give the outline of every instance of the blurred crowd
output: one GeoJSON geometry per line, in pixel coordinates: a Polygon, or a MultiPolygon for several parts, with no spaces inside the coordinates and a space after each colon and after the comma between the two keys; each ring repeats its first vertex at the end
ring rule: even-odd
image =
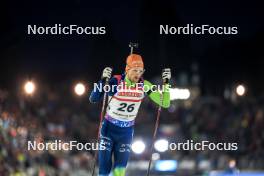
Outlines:
{"type": "Polygon", "coordinates": [[[0,90],[0,144],[0,176],[12,175],[16,176],[25,175],[38,175],[42,176],[49,175],[74,175],[73,170],[78,170],[78,175],[87,175],[87,172],[91,166],[93,151],[74,151],[62,150],[58,151],[50,150],[28,150],[28,141],[36,141],[37,143],[52,142],[56,140],[60,140],[64,142],[77,141],[81,143],[90,142],[95,142],[98,124],[96,120],[97,117],[96,106],[90,105],[87,98],[77,100],[72,102],[71,97],[60,95],[52,91],[48,91],[36,97],[21,95],[15,96],[6,91],[0,90]]]}
{"type": "MultiPolygon", "coordinates": [[[[214,143],[237,143],[238,149],[229,151],[209,150],[200,151],[184,150],[171,150],[160,154],[160,159],[174,159],[178,161],[187,160],[195,161],[197,170],[200,161],[209,161],[208,168],[211,170],[215,169],[220,170],[228,169],[232,165],[232,167],[243,170],[264,170],[264,114],[264,97],[254,97],[244,96],[233,99],[216,96],[201,96],[191,100],[180,100],[172,101],[169,109],[162,111],[160,119],[160,126],[158,132],[158,138],[168,139],[169,143],[183,143],[190,139],[196,142],[208,141],[214,143]]],[[[157,107],[147,99],[144,103],[137,120],[135,133],[135,137],[144,135],[151,139],[154,128],[154,125],[157,112],[157,107]]],[[[133,157],[131,158],[139,160],[143,158],[148,159],[148,152],[146,155],[133,157]]]]}
{"type": "MultiPolygon", "coordinates": [[[[28,96],[21,94],[15,95],[6,90],[0,90],[0,176],[19,176],[30,175],[34,176],[59,175],[87,175],[91,170],[94,151],[49,151],[28,150],[27,145],[28,141],[33,141],[44,142],[57,140],[66,141],[75,140],[82,143],[89,142],[94,142],[96,139],[101,103],[95,104],[91,104],[88,99],[88,94],[82,97],[78,97],[63,91],[57,92],[49,88],[37,95],[28,96]]],[[[192,139],[195,141],[207,140],[211,142],[238,142],[238,151],[169,151],[161,154],[161,158],[182,160],[185,159],[190,159],[198,162],[202,160],[209,160],[211,164],[211,169],[223,169],[228,161],[235,160],[237,168],[259,170],[264,168],[264,99],[260,97],[254,98],[242,97],[235,102],[222,97],[210,96],[201,96],[191,100],[176,100],[171,103],[171,107],[167,110],[163,110],[160,121],[160,127],[158,133],[158,137],[165,137],[171,142],[178,142],[192,139]]],[[[135,126],[135,138],[142,137],[149,143],[151,142],[151,136],[153,132],[155,120],[157,112],[157,106],[152,102],[146,98],[141,107],[135,126]]],[[[149,156],[148,151],[141,155],[131,155],[131,160],[147,160],[149,156]]]]}

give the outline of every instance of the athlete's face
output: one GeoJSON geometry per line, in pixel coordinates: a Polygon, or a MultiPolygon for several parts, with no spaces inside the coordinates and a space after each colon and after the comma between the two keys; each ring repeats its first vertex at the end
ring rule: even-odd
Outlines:
{"type": "Polygon", "coordinates": [[[145,70],[143,68],[139,67],[134,67],[136,68],[132,68],[128,70],[127,75],[129,79],[130,80],[135,83],[136,83],[138,82],[140,78],[143,74],[145,70]]]}

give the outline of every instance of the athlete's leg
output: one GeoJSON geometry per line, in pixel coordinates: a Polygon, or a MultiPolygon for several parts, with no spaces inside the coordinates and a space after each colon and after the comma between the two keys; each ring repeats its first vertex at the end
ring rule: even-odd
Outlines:
{"type": "Polygon", "coordinates": [[[126,132],[121,133],[120,137],[117,142],[115,140],[115,144],[113,149],[114,155],[114,176],[125,176],[125,172],[127,164],[129,159],[131,147],[131,144],[133,136],[133,130],[131,127],[130,129],[128,128],[126,132]]]}
{"type": "Polygon", "coordinates": [[[106,121],[104,121],[101,129],[100,138],[100,142],[99,159],[99,176],[107,176],[110,174],[112,166],[112,157],[113,145],[113,141],[111,138],[110,133],[111,133],[106,121]]]}

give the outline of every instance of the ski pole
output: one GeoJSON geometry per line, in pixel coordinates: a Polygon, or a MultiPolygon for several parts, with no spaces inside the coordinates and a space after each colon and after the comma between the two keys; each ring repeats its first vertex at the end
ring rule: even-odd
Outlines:
{"type": "Polygon", "coordinates": [[[151,152],[149,162],[147,173],[147,176],[151,175],[150,174],[150,170],[152,162],[152,157],[154,145],[155,139],[156,141],[156,136],[159,125],[160,116],[162,108],[162,106],[161,106],[163,103],[163,95],[161,92],[160,99],[161,104],[159,104],[158,111],[155,124],[155,127],[152,139],[151,152]]]}
{"type": "MultiPolygon", "coordinates": [[[[97,138],[97,143],[100,145],[99,143],[100,137],[100,133],[102,125],[102,123],[105,113],[105,109],[106,109],[105,107],[107,99],[107,94],[108,93],[104,92],[103,101],[102,107],[100,115],[100,121],[98,129],[97,138]]],[[[98,150],[95,151],[94,161],[93,165],[92,176],[94,176],[96,164],[98,155],[98,150]]],[[[109,79],[107,78],[105,82],[105,85],[108,85],[109,83],[109,79]]],[[[100,146],[99,147],[100,150],[100,146]]]]}

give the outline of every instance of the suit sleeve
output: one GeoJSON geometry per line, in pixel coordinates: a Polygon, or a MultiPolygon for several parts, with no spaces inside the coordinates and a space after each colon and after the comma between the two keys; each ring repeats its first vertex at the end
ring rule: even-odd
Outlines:
{"type": "MultiPolygon", "coordinates": [[[[98,83],[94,83],[92,92],[91,93],[89,99],[90,102],[93,103],[99,102],[102,98],[104,93],[104,89],[103,88],[105,84],[106,83],[102,80],[101,79],[98,83]]],[[[110,90],[111,91],[107,92],[110,96],[114,94],[116,91],[116,87],[111,86],[113,85],[117,85],[118,83],[117,79],[114,77],[112,77],[109,81],[110,90]]]]}
{"type": "Polygon", "coordinates": [[[162,94],[157,90],[149,90],[149,88],[153,87],[152,83],[148,82],[150,81],[144,80],[144,86],[148,87],[149,92],[148,90],[147,94],[152,101],[161,106],[164,108],[169,108],[170,106],[170,92],[169,90],[170,86],[169,84],[165,84],[165,87],[162,93],[162,94]],[[163,97],[162,103],[161,100],[161,94],[163,97]]]}

